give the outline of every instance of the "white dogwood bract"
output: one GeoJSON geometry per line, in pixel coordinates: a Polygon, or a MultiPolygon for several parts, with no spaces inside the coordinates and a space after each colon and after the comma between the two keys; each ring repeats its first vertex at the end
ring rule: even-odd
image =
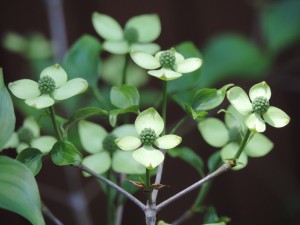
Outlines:
{"type": "Polygon", "coordinates": [[[67,73],[65,71],[58,63],[54,65],[46,68],[42,71],[40,75],[40,79],[38,82],[28,79],[24,79],[18,80],[9,84],[8,86],[10,90],[17,98],[24,99],[26,104],[37,109],[46,108],[53,105],[57,101],[64,100],[81,93],[85,91],[88,87],[87,81],[81,78],[75,78],[68,81],[67,73]]]}
{"type": "MultiPolygon", "coordinates": [[[[245,116],[239,113],[233,106],[229,106],[225,113],[225,124],[220,120],[216,118],[208,118],[198,123],[198,128],[204,140],[209,144],[214,147],[221,148],[220,153],[222,158],[224,162],[234,158],[235,155],[238,150],[243,137],[245,132],[244,126],[244,122],[245,116]]],[[[273,147],[273,143],[264,135],[260,133],[254,133],[250,139],[245,147],[244,151],[241,155],[237,161],[237,165],[232,169],[236,170],[244,168],[247,164],[248,160],[247,156],[254,157],[260,157],[264,156],[270,152],[273,147]]]]}
{"type": "Polygon", "coordinates": [[[156,43],[150,43],[159,37],[161,31],[161,27],[159,17],[155,14],[149,14],[141,15],[133,17],[126,22],[124,30],[121,26],[115,19],[107,15],[96,12],[94,12],[92,16],[92,23],[97,33],[104,39],[103,48],[107,51],[113,54],[126,54],[132,51],[140,51],[147,52],[153,54],[159,51],[160,47],[156,43]]]}
{"type": "Polygon", "coordinates": [[[156,53],[154,57],[153,55],[148,53],[139,51],[135,51],[130,54],[132,59],[136,64],[145,69],[149,69],[148,74],[150,75],[166,81],[176,79],[182,76],[183,73],[189,73],[194,71],[201,67],[203,61],[199,58],[189,58],[185,59],[181,54],[175,51],[175,48],[170,50],[162,51],[156,53]]]}
{"type": "Polygon", "coordinates": [[[149,108],[139,114],[135,121],[135,128],[140,137],[129,136],[123,137],[116,140],[116,144],[120,147],[119,148],[125,151],[133,151],[132,155],[134,159],[148,169],[152,169],[156,167],[163,162],[164,158],[164,154],[159,150],[153,147],[154,146],[160,149],[170,149],[175,147],[181,143],[182,138],[176,135],[166,135],[160,136],[164,128],[164,122],[162,118],[154,108],[149,108]]]}
{"type": "Polygon", "coordinates": [[[129,134],[134,136],[138,136],[138,135],[133,125],[123,125],[116,128],[110,133],[109,133],[101,126],[95,123],[83,120],[79,121],[79,133],[80,139],[84,149],[90,154],[83,159],[83,164],[95,172],[102,174],[109,170],[110,166],[115,171],[120,173],[133,174],[141,174],[145,173],[145,168],[134,160],[130,152],[125,152],[118,149],[114,142],[115,138],[119,138],[129,134]]]}
{"type": "Polygon", "coordinates": [[[7,143],[5,147],[6,148],[16,148],[17,152],[19,153],[25,149],[29,147],[35,148],[39,149],[42,153],[46,153],[50,152],[50,151],[57,140],[54,137],[50,136],[40,136],[40,128],[37,122],[34,118],[35,117],[27,117],[24,121],[22,127],[20,127],[18,131],[13,133],[10,139],[7,143]]]}
{"type": "Polygon", "coordinates": [[[266,82],[261,82],[251,87],[248,98],[246,93],[242,88],[238,87],[234,87],[227,91],[227,97],[230,102],[241,114],[246,115],[245,122],[246,126],[252,131],[257,132],[264,132],[266,128],[265,122],[274,127],[280,128],[285,126],[290,122],[290,117],[284,112],[280,109],[273,106],[269,106],[269,102],[271,95],[271,90],[266,82]]]}

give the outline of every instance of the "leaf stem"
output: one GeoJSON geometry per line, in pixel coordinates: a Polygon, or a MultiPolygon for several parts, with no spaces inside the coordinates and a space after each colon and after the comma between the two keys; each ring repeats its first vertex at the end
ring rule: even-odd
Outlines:
{"type": "Polygon", "coordinates": [[[249,129],[248,129],[239,148],[237,152],[234,157],[234,160],[238,160],[244,149],[250,136],[251,132],[249,129]]]}
{"type": "Polygon", "coordinates": [[[125,57],[125,62],[123,70],[122,79],[122,83],[120,84],[125,85],[127,81],[127,70],[129,63],[129,54],[126,54],[125,57]]]}
{"type": "Polygon", "coordinates": [[[146,208],[146,206],[136,198],[125,190],[109,180],[102,176],[89,169],[89,168],[81,164],[77,164],[79,165],[73,165],[83,171],[88,173],[94,177],[108,185],[112,188],[113,188],[117,191],[121,193],[135,204],[141,209],[144,211],[146,208]]]}
{"type": "Polygon", "coordinates": [[[164,123],[164,128],[162,134],[163,135],[167,134],[166,133],[166,121],[167,105],[167,83],[168,85],[167,81],[163,81],[163,94],[162,109],[162,116],[164,123]]]}
{"type": "Polygon", "coordinates": [[[174,134],[179,127],[190,117],[186,114],[183,118],[179,121],[178,122],[171,131],[170,134],[174,134]]]}
{"type": "Polygon", "coordinates": [[[49,108],[50,112],[50,115],[54,128],[58,139],[62,141],[63,139],[63,134],[57,122],[55,116],[56,118],[55,109],[54,111],[54,106],[50,106],[49,108]]]}
{"type": "Polygon", "coordinates": [[[43,214],[47,216],[55,225],[63,225],[63,224],[50,210],[43,202],[42,205],[42,210],[43,214]]]}
{"type": "MultiPolygon", "coordinates": [[[[115,212],[113,204],[113,200],[111,196],[112,191],[110,186],[108,185],[105,187],[107,188],[106,193],[106,199],[107,221],[107,225],[113,225],[114,223],[114,212],[115,212]]],[[[111,169],[109,169],[107,173],[107,179],[110,180],[111,180],[111,169]]]]}
{"type": "Polygon", "coordinates": [[[152,200],[152,190],[151,185],[150,174],[150,170],[146,168],[146,180],[145,184],[146,188],[147,196],[148,205],[152,205],[153,201],[152,200]]]}

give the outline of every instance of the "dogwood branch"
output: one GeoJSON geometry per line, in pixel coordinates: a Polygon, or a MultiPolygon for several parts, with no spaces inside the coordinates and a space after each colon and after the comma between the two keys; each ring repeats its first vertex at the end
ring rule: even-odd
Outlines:
{"type": "Polygon", "coordinates": [[[77,164],[79,165],[73,165],[76,167],[80,169],[85,172],[86,172],[103,182],[124,195],[135,204],[144,211],[146,208],[146,206],[140,201],[132,195],[125,190],[109,180],[102,176],[94,172],[85,166],[81,164],[77,164]]]}
{"type": "Polygon", "coordinates": [[[156,206],[156,211],[158,211],[165,207],[174,201],[178,199],[195,189],[201,186],[209,181],[215,177],[231,169],[232,167],[233,166],[229,163],[225,163],[215,171],[212,173],[208,175],[199,181],[195,183],[187,188],[178,193],[156,206]]]}

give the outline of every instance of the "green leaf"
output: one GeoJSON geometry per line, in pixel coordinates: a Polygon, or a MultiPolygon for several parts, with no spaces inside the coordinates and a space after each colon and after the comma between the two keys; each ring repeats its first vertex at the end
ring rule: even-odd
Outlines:
{"type": "Polygon", "coordinates": [[[197,111],[201,111],[210,110],[215,108],[221,104],[225,98],[226,92],[228,88],[233,86],[233,84],[228,84],[219,89],[209,89],[207,88],[199,90],[195,95],[193,101],[192,105],[193,109],[197,111]]]}
{"type": "Polygon", "coordinates": [[[15,122],[16,120],[12,101],[8,91],[4,84],[4,80],[3,75],[2,68],[0,68],[0,153],[3,148],[10,138],[15,128],[15,122]]]}
{"type": "Polygon", "coordinates": [[[185,106],[186,112],[190,114],[194,120],[197,119],[204,119],[207,115],[208,113],[205,111],[197,111],[193,110],[193,108],[189,105],[187,105],[185,106]]]}
{"type": "Polygon", "coordinates": [[[204,216],[203,220],[205,224],[208,224],[215,223],[219,222],[219,218],[216,211],[215,207],[211,206],[209,206],[208,208],[207,206],[206,213],[205,212],[204,216]]]}
{"type": "MultiPolygon", "coordinates": [[[[181,77],[177,79],[170,81],[168,81],[168,92],[171,93],[178,92],[178,94],[184,94],[183,91],[186,90],[192,89],[192,88],[197,86],[197,85],[201,80],[200,81],[201,73],[201,69],[199,69],[191,73],[185,74],[181,77]]],[[[186,58],[195,57],[202,58],[202,57],[197,47],[191,42],[184,42],[176,46],[176,51],[183,55],[186,58]]]]}
{"type": "Polygon", "coordinates": [[[51,151],[51,156],[53,163],[60,166],[67,165],[75,164],[83,162],[82,161],[82,155],[71,142],[65,141],[58,141],[53,147],[51,151]]]}
{"type": "Polygon", "coordinates": [[[85,107],[87,108],[82,108],[74,112],[70,117],[68,121],[64,123],[66,130],[72,125],[80,120],[85,119],[89,117],[97,115],[102,116],[107,116],[108,114],[109,113],[105,110],[95,107],[85,107]]]}
{"type": "MultiPolygon", "coordinates": [[[[101,79],[112,86],[121,86],[122,82],[122,75],[125,65],[126,57],[129,57],[125,55],[112,55],[105,59],[101,65],[101,79]]],[[[138,87],[139,87],[145,84],[149,78],[149,77],[144,69],[138,66],[130,60],[127,65],[126,76],[126,83],[133,86],[138,87]]]]}
{"type": "Polygon", "coordinates": [[[35,148],[26,148],[19,154],[18,155],[16,159],[24,164],[30,169],[34,176],[38,174],[42,166],[42,161],[43,153],[39,150],[35,148]]]}
{"type": "Polygon", "coordinates": [[[167,151],[170,156],[174,158],[178,158],[177,157],[181,159],[196,169],[202,177],[204,176],[204,163],[201,157],[195,153],[192,149],[185,147],[180,147],[182,148],[177,148],[171,149],[167,151]]]}
{"type": "Polygon", "coordinates": [[[125,109],[123,108],[128,108],[132,106],[136,106],[140,104],[139,103],[140,98],[138,90],[133,86],[128,85],[124,85],[120,87],[112,87],[110,95],[110,99],[112,104],[118,108],[125,109]]]}
{"type": "Polygon", "coordinates": [[[127,113],[135,113],[137,114],[139,110],[139,107],[137,106],[131,106],[131,107],[123,109],[116,109],[109,111],[109,121],[111,126],[114,127],[116,124],[118,115],[119,115],[127,113]]]}
{"type": "Polygon", "coordinates": [[[264,75],[270,64],[270,60],[269,56],[265,55],[253,44],[248,40],[238,35],[232,34],[225,34],[227,35],[218,36],[209,42],[206,46],[203,53],[203,57],[205,63],[203,67],[201,81],[201,87],[207,87],[211,86],[217,82],[223,81],[235,77],[240,77],[251,80],[260,78],[264,75]]]}
{"type": "Polygon", "coordinates": [[[198,123],[198,128],[204,140],[210,145],[214,147],[222,147],[226,144],[228,143],[230,137],[229,136],[229,131],[225,125],[222,121],[216,118],[208,118],[198,123]]]}
{"type": "Polygon", "coordinates": [[[80,77],[86,79],[91,86],[95,85],[98,78],[99,59],[99,55],[101,50],[101,45],[99,41],[95,38],[89,35],[84,35],[78,39],[72,46],[66,55],[63,61],[63,67],[66,71],[68,75],[69,79],[80,77]]]}
{"type": "Polygon", "coordinates": [[[286,47],[294,43],[299,40],[300,36],[300,2],[298,1],[283,1],[271,4],[267,4],[265,8],[263,9],[262,14],[261,21],[262,31],[266,39],[268,47],[271,51],[277,52],[286,47]]]}
{"type": "Polygon", "coordinates": [[[26,166],[19,162],[10,158],[4,156],[0,156],[0,208],[2,208],[16,213],[24,217],[28,220],[34,225],[44,225],[45,223],[42,215],[41,208],[41,203],[40,199],[39,192],[36,181],[33,176],[32,173],[26,166]]]}

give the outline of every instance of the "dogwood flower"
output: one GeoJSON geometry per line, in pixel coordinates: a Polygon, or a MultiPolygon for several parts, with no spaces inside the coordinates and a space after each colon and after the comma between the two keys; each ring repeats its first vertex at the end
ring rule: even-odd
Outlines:
{"type": "Polygon", "coordinates": [[[110,133],[109,133],[101,126],[95,123],[89,122],[82,119],[79,123],[79,133],[80,139],[84,149],[90,154],[83,159],[83,164],[95,172],[100,174],[105,173],[111,166],[114,171],[121,173],[132,174],[142,174],[146,172],[143,166],[142,166],[133,159],[131,153],[127,152],[121,151],[115,143],[115,139],[119,138],[128,134],[135,136],[138,136],[133,125],[123,125],[116,128],[110,133]]]}
{"type": "Polygon", "coordinates": [[[130,54],[134,62],[141,67],[149,70],[148,73],[150,75],[166,81],[176,79],[182,76],[182,73],[189,73],[194,71],[198,69],[202,64],[202,60],[199,58],[191,58],[185,59],[180,53],[176,52],[174,48],[173,49],[158,52],[154,56],[148,53],[139,51],[135,51],[130,54]]]}
{"type": "Polygon", "coordinates": [[[16,148],[17,152],[19,153],[25,149],[29,147],[36,148],[40,150],[41,152],[46,153],[50,152],[50,151],[57,140],[54,137],[50,136],[40,136],[40,128],[37,122],[34,118],[35,117],[28,117],[24,120],[22,128],[21,126],[18,131],[13,133],[10,139],[4,148],[16,148]]]}
{"type": "Polygon", "coordinates": [[[154,43],[148,43],[155,40],[160,34],[161,30],[161,26],[160,21],[158,16],[154,14],[141,15],[133,17],[126,22],[124,31],[118,22],[113,18],[107,15],[94,12],[92,16],[92,23],[97,33],[105,40],[103,44],[103,48],[107,51],[114,54],[126,54],[134,50],[148,52],[153,54],[160,50],[160,46],[154,43]]]}
{"type": "Polygon", "coordinates": [[[266,128],[265,122],[274,127],[280,128],[285,126],[290,122],[290,117],[284,112],[280,109],[269,105],[269,101],[271,96],[271,91],[269,87],[266,82],[261,82],[251,87],[249,94],[251,101],[251,103],[246,93],[242,88],[238,87],[234,87],[230,89],[227,93],[227,97],[230,102],[241,114],[246,115],[245,122],[246,126],[252,131],[257,132],[264,132],[266,128]]]}
{"type": "Polygon", "coordinates": [[[51,106],[55,103],[55,100],[62,100],[67,99],[73,96],[81,93],[85,91],[88,87],[87,81],[81,78],[77,78],[67,81],[67,75],[65,71],[58,63],[54,65],[46,68],[41,72],[39,81],[38,82],[28,79],[24,79],[18,80],[9,84],[8,86],[10,90],[17,98],[24,99],[26,104],[37,109],[45,108],[51,106]]]}
{"type": "MultiPolygon", "coordinates": [[[[224,162],[234,158],[235,155],[238,150],[247,129],[244,124],[245,116],[239,113],[234,107],[230,105],[225,113],[225,124],[220,120],[216,118],[209,118],[202,121],[198,123],[198,128],[204,140],[209,144],[214,147],[221,148],[220,153],[222,158],[224,162]]],[[[241,155],[237,161],[237,165],[232,169],[237,170],[244,168],[247,165],[248,157],[260,157],[264,156],[270,152],[273,147],[273,143],[264,135],[260,133],[253,133],[250,139],[246,145],[244,151],[241,155]]]]}
{"type": "Polygon", "coordinates": [[[117,139],[116,142],[119,148],[125,151],[133,151],[132,155],[134,159],[148,169],[152,169],[156,167],[163,162],[164,158],[164,154],[159,150],[153,147],[155,146],[161,149],[171,149],[175,147],[181,143],[182,138],[176,135],[168,135],[160,136],[164,128],[164,122],[162,118],[154,108],[149,108],[138,115],[135,122],[135,128],[139,135],[139,138],[134,136],[128,136],[117,139]]]}

